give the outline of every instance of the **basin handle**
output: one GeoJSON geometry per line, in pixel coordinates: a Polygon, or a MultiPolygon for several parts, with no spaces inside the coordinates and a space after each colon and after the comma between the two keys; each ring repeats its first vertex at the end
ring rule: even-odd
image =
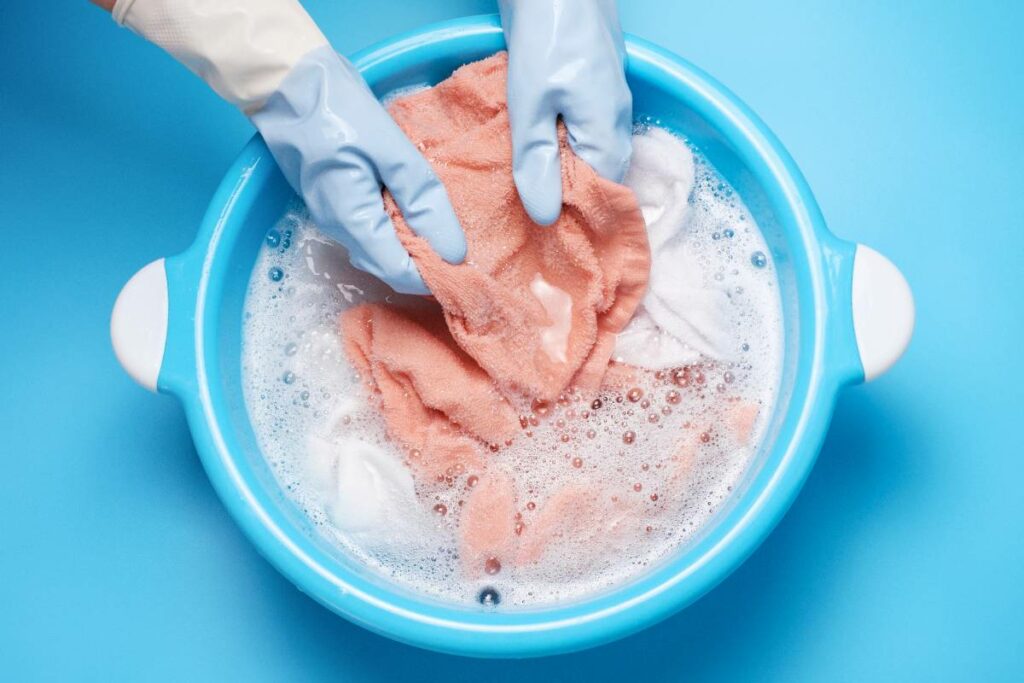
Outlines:
{"type": "MultiPolygon", "coordinates": [[[[915,324],[915,309],[912,293],[905,278],[892,262],[870,247],[858,243],[855,249],[851,291],[852,318],[857,349],[865,381],[871,381],[885,372],[902,356],[910,341],[915,324]]],[[[168,326],[168,292],[165,259],[161,258],[146,265],[127,282],[118,296],[112,313],[110,331],[115,354],[125,371],[142,386],[156,392],[166,345],[168,326]]]]}
{"type": "Polygon", "coordinates": [[[902,355],[910,342],[915,322],[915,308],[912,294],[906,279],[893,263],[873,249],[859,243],[855,250],[852,278],[851,299],[852,317],[857,349],[862,367],[864,381],[871,381],[889,369],[902,355]]]}
{"type": "Polygon", "coordinates": [[[111,317],[110,330],[112,343],[118,360],[127,373],[142,386],[155,392],[163,361],[168,329],[168,292],[165,259],[161,258],[148,264],[136,273],[124,286],[117,297],[111,317]]]}

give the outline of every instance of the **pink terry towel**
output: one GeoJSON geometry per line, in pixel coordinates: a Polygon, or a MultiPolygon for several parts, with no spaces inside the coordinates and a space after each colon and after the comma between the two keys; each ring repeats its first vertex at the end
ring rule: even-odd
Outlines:
{"type": "Polygon", "coordinates": [[[556,223],[544,228],[533,223],[523,208],[513,183],[510,130],[506,99],[506,55],[502,53],[462,67],[437,86],[396,100],[389,108],[394,118],[433,166],[445,186],[468,240],[468,257],[462,265],[447,265],[424,240],[412,234],[389,194],[384,202],[400,236],[436,299],[445,327],[384,304],[366,304],[343,314],[342,325],[346,349],[372,391],[380,393],[382,411],[394,438],[444,469],[459,462],[468,467],[467,441],[496,447],[515,432],[515,413],[501,395],[551,399],[571,385],[583,390],[598,389],[607,370],[616,335],[631,318],[646,289],[650,260],[645,224],[634,196],[628,188],[604,179],[570,151],[563,128],[560,134],[564,210],[556,223]],[[485,400],[487,378],[493,381],[494,392],[485,400]]]}
{"type": "Polygon", "coordinates": [[[519,429],[518,419],[510,404],[482,369],[453,342],[439,310],[413,311],[376,304],[366,304],[349,310],[342,317],[342,331],[348,356],[361,375],[365,384],[375,393],[389,433],[408,454],[415,471],[424,471],[429,477],[482,470],[483,446],[499,446],[519,429]]]}

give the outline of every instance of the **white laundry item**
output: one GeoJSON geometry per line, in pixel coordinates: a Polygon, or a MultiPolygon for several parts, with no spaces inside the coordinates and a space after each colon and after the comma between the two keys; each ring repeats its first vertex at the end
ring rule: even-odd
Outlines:
{"type": "Polygon", "coordinates": [[[617,361],[650,369],[657,369],[691,364],[702,356],[718,359],[726,358],[730,336],[727,325],[729,314],[729,299],[725,289],[706,285],[707,279],[693,247],[688,241],[687,220],[691,212],[689,200],[695,181],[695,164],[692,153],[682,141],[666,131],[654,128],[634,136],[631,165],[624,182],[636,195],[646,222],[652,254],[652,263],[647,292],[630,323],[618,334],[614,357],[617,361]]]}
{"type": "MultiPolygon", "coordinates": [[[[367,546],[393,544],[395,540],[390,533],[393,519],[409,516],[409,511],[419,509],[412,476],[408,468],[394,455],[377,445],[353,436],[315,435],[308,438],[308,465],[309,481],[316,482],[324,508],[334,526],[367,546]]],[[[352,399],[345,402],[334,417],[340,418],[359,405],[352,399]]]]}
{"type": "Polygon", "coordinates": [[[645,132],[633,136],[633,151],[630,166],[623,182],[634,192],[646,223],[653,262],[657,261],[660,248],[679,234],[690,209],[689,198],[695,182],[695,165],[692,153],[681,140],[661,128],[651,128],[645,132]]]}

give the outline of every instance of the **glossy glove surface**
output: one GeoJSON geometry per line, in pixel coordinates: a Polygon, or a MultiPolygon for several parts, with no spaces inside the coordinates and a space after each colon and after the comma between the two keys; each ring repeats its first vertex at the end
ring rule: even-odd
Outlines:
{"type": "Polygon", "coordinates": [[[353,265],[383,280],[399,293],[429,294],[409,254],[401,244],[382,203],[381,186],[388,188],[412,230],[430,243],[446,262],[461,263],[466,256],[466,241],[445,189],[428,163],[397,126],[351,64],[326,45],[309,53],[298,63],[260,109],[250,115],[290,184],[303,197],[316,224],[329,236],[347,247],[353,265]]]}
{"type": "Polygon", "coordinates": [[[632,98],[624,75],[625,49],[614,0],[498,0],[509,56],[508,96],[513,143],[514,179],[525,208],[534,221],[545,226],[555,221],[561,212],[562,188],[556,121],[560,115],[567,129],[571,148],[603,177],[620,183],[629,162],[632,126],[632,98]]]}

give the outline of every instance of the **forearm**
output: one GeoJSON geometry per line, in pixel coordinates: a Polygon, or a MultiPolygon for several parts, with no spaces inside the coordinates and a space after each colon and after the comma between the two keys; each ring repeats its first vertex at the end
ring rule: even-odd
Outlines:
{"type": "Polygon", "coordinates": [[[466,253],[466,242],[445,190],[428,163],[389,116],[356,69],[334,50],[297,0],[93,0],[111,9],[113,20],[163,48],[251,118],[291,186],[303,197],[314,221],[327,234],[347,247],[352,264],[382,279],[401,293],[425,294],[429,292],[384,209],[381,184],[387,187],[413,230],[450,263],[461,263],[466,253]]]}
{"type": "Polygon", "coordinates": [[[327,40],[296,0],[92,0],[110,11],[115,21],[161,47],[201,78],[221,96],[249,114],[259,109],[303,57],[314,50],[327,45],[327,40]]]}

